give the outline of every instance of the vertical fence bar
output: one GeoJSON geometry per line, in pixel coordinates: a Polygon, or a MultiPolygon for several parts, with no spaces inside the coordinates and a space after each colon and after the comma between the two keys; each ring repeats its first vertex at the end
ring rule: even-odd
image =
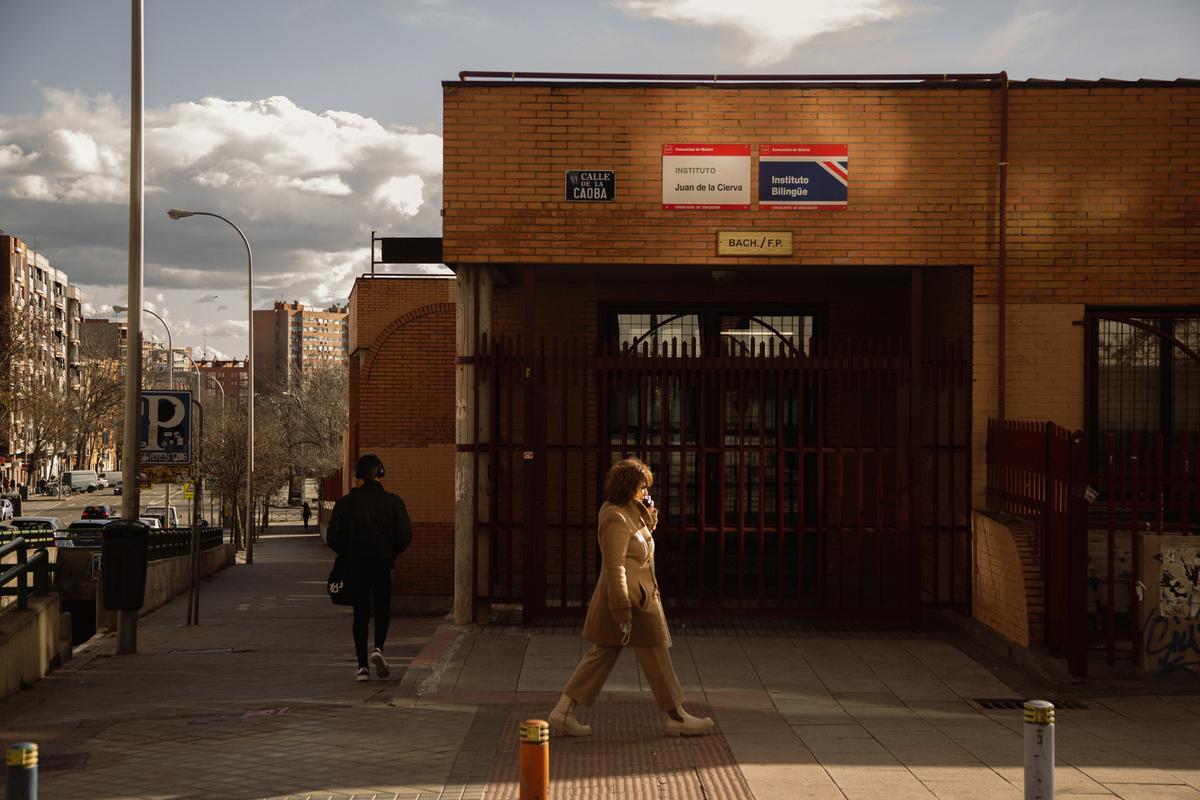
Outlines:
{"type": "Polygon", "coordinates": [[[1067,647],[1068,669],[1073,676],[1086,677],[1088,666],[1088,632],[1087,609],[1088,509],[1087,491],[1088,467],[1086,439],[1082,431],[1075,431],[1070,438],[1067,529],[1068,543],[1066,562],[1069,566],[1067,577],[1068,582],[1067,647]]]}
{"type": "Polygon", "coordinates": [[[688,522],[687,490],[688,460],[688,416],[687,411],[690,381],[690,364],[688,354],[688,344],[685,339],[682,344],[677,365],[680,405],[679,417],[680,423],[680,439],[679,504],[679,529],[678,588],[679,604],[684,604],[686,596],[686,589],[688,522]]]}
{"type": "Polygon", "coordinates": [[[737,515],[738,561],[738,597],[737,606],[740,611],[745,608],[745,574],[746,570],[745,549],[745,520],[749,503],[749,488],[746,484],[746,388],[745,384],[747,371],[744,364],[735,369],[737,374],[738,420],[737,470],[736,501],[735,511],[737,515]]]}
{"type": "Polygon", "coordinates": [[[1106,464],[1108,519],[1106,542],[1107,562],[1105,572],[1107,583],[1106,590],[1105,631],[1107,662],[1110,667],[1115,663],[1115,638],[1114,634],[1115,620],[1115,583],[1111,578],[1111,565],[1115,557],[1115,548],[1116,506],[1117,502],[1116,489],[1116,471],[1117,465],[1116,438],[1113,433],[1107,433],[1106,464]]]}
{"type": "Polygon", "coordinates": [[[719,413],[717,422],[718,450],[718,467],[716,471],[718,476],[718,518],[717,522],[718,536],[718,586],[719,606],[722,610],[726,608],[726,564],[725,551],[726,547],[727,483],[725,476],[728,469],[728,458],[726,448],[726,429],[728,414],[726,375],[729,361],[727,348],[723,348],[717,368],[718,382],[719,413]]]}
{"type": "Polygon", "coordinates": [[[771,359],[776,390],[775,441],[776,481],[775,485],[776,513],[776,544],[777,606],[781,609],[785,607],[784,589],[785,559],[785,492],[784,475],[786,464],[785,411],[784,407],[785,389],[785,356],[784,349],[781,345],[777,358],[771,359]]]}
{"type": "MultiPolygon", "coordinates": [[[[707,400],[712,376],[711,359],[697,358],[697,365],[699,392],[699,416],[697,422],[699,462],[697,476],[699,495],[698,530],[699,534],[698,561],[698,600],[701,607],[705,606],[706,572],[706,545],[709,471],[708,450],[709,409],[707,400]]],[[[702,352],[697,346],[697,357],[702,352]]]]}
{"type": "Polygon", "coordinates": [[[767,388],[766,380],[768,361],[765,343],[759,343],[758,374],[756,411],[758,419],[758,447],[757,462],[758,484],[757,504],[758,510],[758,528],[757,535],[758,553],[757,570],[758,578],[756,606],[761,609],[766,606],[765,588],[766,570],[766,492],[767,388]]]}
{"type": "Polygon", "coordinates": [[[825,426],[826,422],[825,391],[830,359],[828,345],[816,345],[814,351],[823,354],[815,366],[814,373],[817,410],[816,417],[816,461],[814,478],[817,488],[815,533],[816,537],[815,556],[816,562],[815,566],[817,607],[824,608],[826,604],[825,591],[824,547],[825,527],[825,487],[826,483],[825,460],[825,426]]]}

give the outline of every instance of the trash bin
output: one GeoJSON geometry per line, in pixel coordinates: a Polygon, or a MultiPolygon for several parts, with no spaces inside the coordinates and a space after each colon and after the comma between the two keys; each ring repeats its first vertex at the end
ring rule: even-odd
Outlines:
{"type": "Polygon", "coordinates": [[[25,484],[21,484],[19,488],[19,495],[22,500],[27,500],[29,492],[28,486],[25,484]]]}
{"type": "Polygon", "coordinates": [[[18,517],[22,516],[22,500],[27,498],[27,491],[22,491],[21,493],[12,495],[11,500],[13,507],[13,511],[14,517],[18,517]]]}
{"type": "Polygon", "coordinates": [[[106,610],[137,611],[143,606],[147,572],[149,527],[137,520],[115,519],[101,530],[101,560],[103,605],[106,610]]]}

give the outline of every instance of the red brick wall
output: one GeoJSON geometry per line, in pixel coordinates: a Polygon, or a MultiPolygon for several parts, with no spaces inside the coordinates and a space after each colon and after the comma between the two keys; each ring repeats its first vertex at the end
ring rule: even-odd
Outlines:
{"type": "Polygon", "coordinates": [[[357,280],[350,299],[350,430],[346,475],[353,475],[353,461],[360,453],[378,453],[387,468],[384,485],[404,498],[413,522],[414,542],[397,564],[394,591],[401,596],[427,595],[448,598],[453,590],[454,508],[454,401],[455,343],[454,281],[438,278],[372,278],[365,276],[357,280]]]}
{"type": "MultiPolygon", "coordinates": [[[[845,88],[628,85],[583,87],[501,83],[446,83],[444,87],[444,252],[448,262],[690,264],[761,263],[755,258],[717,258],[714,232],[748,226],[794,233],[793,265],[967,265],[975,268],[974,296],[983,301],[995,297],[1000,93],[986,89],[845,88]],[[849,207],[842,212],[661,210],[661,145],[671,143],[847,142],[851,171],[849,207]],[[579,204],[563,200],[564,169],[615,168],[618,203],[579,204]]],[[[1010,92],[1008,291],[1010,302],[1179,303],[1194,295],[1200,259],[1200,232],[1195,221],[1200,205],[1200,141],[1188,134],[1200,114],[1200,89],[1135,87],[1033,88],[1017,84],[1010,92]]],[[[757,197],[757,170],[751,169],[751,197],[757,197]]]]}
{"type": "Polygon", "coordinates": [[[977,513],[973,515],[973,552],[972,613],[976,619],[1010,641],[1024,647],[1042,645],[1045,641],[1045,590],[1036,556],[1036,531],[1030,523],[1012,517],[1004,521],[989,515],[977,513]]]}

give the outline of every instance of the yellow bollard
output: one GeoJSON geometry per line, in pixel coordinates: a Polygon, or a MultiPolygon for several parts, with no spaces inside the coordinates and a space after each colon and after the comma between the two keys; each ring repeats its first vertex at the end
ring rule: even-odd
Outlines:
{"type": "Polygon", "coordinates": [[[10,745],[7,749],[5,758],[7,770],[6,793],[7,800],[38,800],[38,747],[35,743],[23,742],[10,745]]]}
{"type": "Polygon", "coordinates": [[[520,800],[547,800],[549,783],[549,726],[547,721],[534,719],[523,722],[520,731],[520,749],[519,764],[520,768],[519,795],[520,800]]]}

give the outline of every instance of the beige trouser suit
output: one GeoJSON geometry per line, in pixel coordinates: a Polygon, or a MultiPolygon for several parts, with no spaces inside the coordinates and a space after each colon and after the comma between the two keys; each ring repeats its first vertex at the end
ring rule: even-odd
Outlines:
{"type": "Polygon", "coordinates": [[[666,711],[682,706],[683,696],[670,656],[671,641],[659,595],[654,567],[654,542],[652,534],[658,519],[657,509],[647,509],[635,500],[621,507],[606,502],[599,510],[598,535],[602,559],[600,577],[590,602],[582,637],[593,644],[592,650],[585,654],[562,692],[579,704],[590,706],[598,696],[625,645],[633,648],[659,707],[666,711]],[[627,641],[623,643],[620,622],[624,620],[631,621],[632,627],[627,641]]]}

